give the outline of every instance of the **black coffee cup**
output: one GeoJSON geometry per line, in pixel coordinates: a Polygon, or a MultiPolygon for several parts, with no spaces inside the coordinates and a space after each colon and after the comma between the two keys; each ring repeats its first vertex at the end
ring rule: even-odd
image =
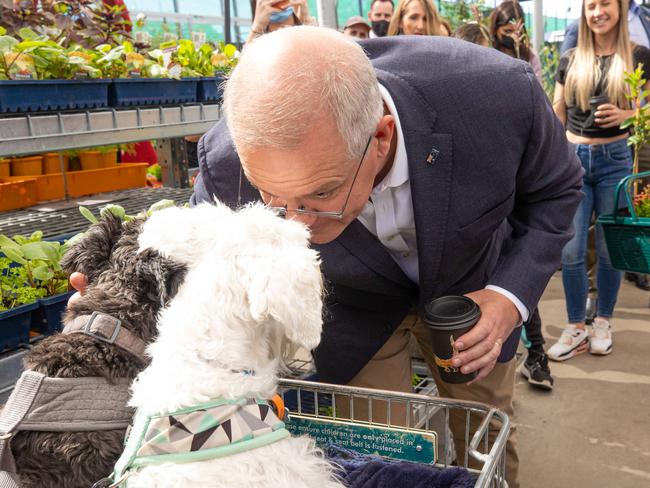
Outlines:
{"type": "Polygon", "coordinates": [[[442,380],[448,383],[456,384],[469,382],[477,376],[477,372],[465,374],[451,364],[452,358],[456,352],[454,348],[455,341],[470,330],[477,323],[481,316],[480,307],[470,298],[463,296],[445,296],[431,301],[425,306],[424,315],[424,322],[430,330],[435,359],[442,380]]]}
{"type": "Polygon", "coordinates": [[[600,105],[604,104],[609,103],[609,99],[607,95],[600,95],[596,96],[589,97],[588,103],[589,102],[591,114],[590,118],[593,126],[596,126],[595,121],[595,113],[600,105]]]}

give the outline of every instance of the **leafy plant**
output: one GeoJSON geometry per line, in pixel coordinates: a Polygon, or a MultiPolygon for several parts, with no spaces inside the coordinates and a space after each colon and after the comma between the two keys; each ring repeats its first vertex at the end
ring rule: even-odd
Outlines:
{"type": "Polygon", "coordinates": [[[157,188],[162,186],[162,170],[159,164],[155,164],[148,167],[146,175],[146,180],[147,186],[157,188]]]}
{"type": "Polygon", "coordinates": [[[638,217],[646,218],[650,218],[650,185],[648,185],[643,189],[643,191],[636,195],[634,202],[634,206],[638,217]]]}
{"type": "Polygon", "coordinates": [[[540,62],[542,69],[542,84],[545,92],[550,100],[553,100],[555,88],[555,75],[559,66],[560,56],[559,50],[556,44],[546,43],[545,44],[539,53],[540,62]]]}
{"type": "Polygon", "coordinates": [[[226,44],[220,41],[218,46],[218,50],[215,50],[212,55],[211,60],[214,72],[219,74],[226,75],[236,66],[239,54],[235,46],[231,44],[226,44]]]}
{"type": "Polygon", "coordinates": [[[643,89],[647,81],[644,76],[643,64],[640,63],[632,73],[625,72],[625,81],[629,88],[629,92],[626,97],[631,103],[634,110],[634,115],[624,121],[621,125],[621,129],[633,128],[633,135],[628,138],[628,145],[634,146],[634,151],[633,174],[638,173],[639,155],[641,148],[650,141],[650,117],[648,114],[649,106],[644,104],[649,92],[643,89]]]}
{"type": "MultiPolygon", "coordinates": [[[[100,217],[105,216],[110,213],[121,219],[122,221],[127,222],[137,218],[146,218],[156,211],[175,206],[175,202],[173,200],[163,199],[151,205],[148,210],[140,212],[136,215],[128,215],[123,207],[114,204],[110,204],[102,207],[100,210],[100,217]]],[[[92,224],[99,222],[97,218],[91,210],[83,206],[79,206],[80,213],[92,224]]]]}
{"type": "Polygon", "coordinates": [[[60,266],[60,261],[67,250],[81,235],[76,236],[62,244],[54,241],[42,241],[42,232],[37,231],[28,237],[17,235],[10,238],[5,235],[0,235],[0,251],[6,256],[2,262],[2,305],[7,308],[33,301],[38,298],[64,293],[68,290],[68,281],[67,276],[60,266]]]}
{"type": "Polygon", "coordinates": [[[3,256],[0,260],[0,311],[7,310],[22,305],[31,303],[45,296],[45,291],[41,288],[35,288],[26,285],[28,279],[25,267],[12,265],[13,261],[3,256]]]}
{"type": "Polygon", "coordinates": [[[96,54],[77,45],[67,48],[52,40],[45,35],[41,35],[29,28],[22,28],[18,34],[20,41],[9,36],[0,36],[0,54],[2,54],[0,62],[0,76],[8,77],[13,64],[22,58],[27,57],[33,62],[34,77],[38,79],[70,79],[80,77],[86,77],[97,78],[101,73],[93,65],[96,54]]]}
{"type": "Polygon", "coordinates": [[[178,50],[177,59],[182,68],[181,77],[191,77],[212,76],[214,73],[214,67],[212,66],[211,59],[213,52],[213,48],[208,44],[203,44],[197,49],[191,40],[183,39],[178,42],[178,50]]]}
{"type": "Polygon", "coordinates": [[[440,13],[450,21],[454,29],[469,21],[476,21],[483,23],[476,18],[478,12],[481,18],[486,16],[490,9],[485,6],[485,0],[458,0],[454,1],[440,1],[440,13]]]}

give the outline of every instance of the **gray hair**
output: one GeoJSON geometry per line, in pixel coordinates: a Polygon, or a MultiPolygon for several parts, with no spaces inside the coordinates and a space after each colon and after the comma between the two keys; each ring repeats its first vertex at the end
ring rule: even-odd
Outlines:
{"type": "Polygon", "coordinates": [[[302,26],[283,29],[259,38],[246,47],[226,86],[224,93],[224,108],[228,126],[237,150],[265,148],[292,149],[298,147],[317,124],[334,122],[342,139],[346,145],[346,154],[351,159],[360,156],[383,113],[383,104],[374,70],[364,51],[356,42],[333,30],[317,27],[302,26]]]}

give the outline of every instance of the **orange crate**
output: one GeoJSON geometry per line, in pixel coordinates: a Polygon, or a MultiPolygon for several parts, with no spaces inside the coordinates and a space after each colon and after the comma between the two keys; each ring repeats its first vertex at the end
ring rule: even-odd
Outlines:
{"type": "Polygon", "coordinates": [[[0,178],[0,211],[11,210],[31,206],[37,204],[37,183],[35,179],[31,178],[24,178],[20,179],[16,178],[0,178]]]}
{"type": "MultiPolygon", "coordinates": [[[[142,187],[146,186],[146,177],[147,163],[121,163],[114,167],[89,170],[74,171],[66,174],[69,196],[74,197],[92,194],[132,188],[142,187]]],[[[36,177],[38,201],[54,200],[64,198],[63,174],[50,174],[36,177]]]]}

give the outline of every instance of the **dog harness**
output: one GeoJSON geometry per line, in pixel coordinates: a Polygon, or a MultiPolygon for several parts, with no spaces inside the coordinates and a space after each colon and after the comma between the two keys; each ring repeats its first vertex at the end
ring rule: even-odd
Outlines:
{"type": "MultiPolygon", "coordinates": [[[[43,374],[28,370],[22,374],[0,416],[0,488],[18,488],[15,462],[10,447],[10,439],[18,431],[64,432],[92,431],[126,429],[132,421],[134,410],[126,406],[130,396],[129,389],[132,379],[121,378],[112,383],[101,377],[61,378],[50,378],[43,374]]],[[[122,326],[122,321],[103,312],[94,312],[90,315],[83,315],[66,324],[62,334],[82,333],[102,342],[114,344],[128,352],[142,362],[146,362],[144,341],[122,326]]]]}
{"type": "Polygon", "coordinates": [[[20,431],[69,432],[126,429],[133,418],[133,409],[126,406],[129,396],[130,379],[122,378],[111,384],[103,377],[61,378],[50,378],[41,373],[27,370],[20,377],[5,407],[0,413],[0,488],[18,488],[15,478],[16,468],[10,445],[11,436],[20,431]]]}
{"type": "Polygon", "coordinates": [[[209,460],[244,452],[276,442],[291,435],[268,401],[256,399],[237,399],[235,400],[216,400],[170,413],[149,416],[136,413],[135,421],[128,438],[125,450],[116,464],[112,479],[117,481],[109,486],[122,486],[131,469],[148,465],[168,462],[177,463],[184,463],[209,460]]]}

